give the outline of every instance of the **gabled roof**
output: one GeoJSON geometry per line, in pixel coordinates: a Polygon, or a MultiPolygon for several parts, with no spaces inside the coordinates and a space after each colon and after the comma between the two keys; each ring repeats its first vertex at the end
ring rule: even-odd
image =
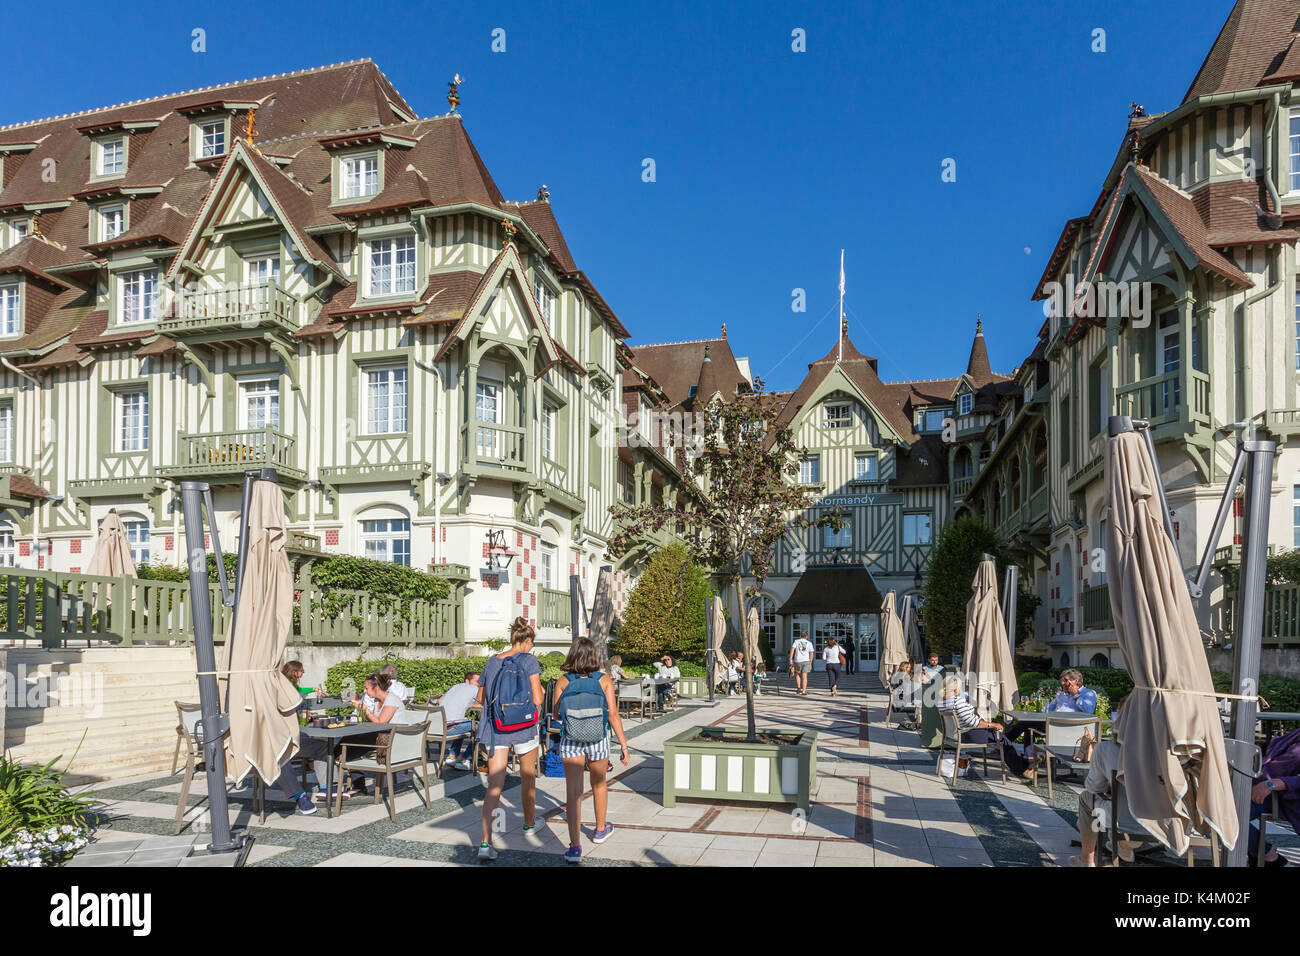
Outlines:
{"type": "Polygon", "coordinates": [[[1300,28],[1300,8],[1294,0],[1237,0],[1226,21],[1183,99],[1184,103],[1212,93],[1245,90],[1292,78],[1283,69],[1295,34],[1300,28]]]}
{"type": "Polygon", "coordinates": [[[716,385],[716,391],[728,399],[751,390],[752,386],[741,370],[726,338],[720,338],[633,346],[631,352],[636,365],[652,378],[663,390],[673,406],[688,407],[700,384],[702,365],[707,350],[712,366],[711,373],[716,385]]]}

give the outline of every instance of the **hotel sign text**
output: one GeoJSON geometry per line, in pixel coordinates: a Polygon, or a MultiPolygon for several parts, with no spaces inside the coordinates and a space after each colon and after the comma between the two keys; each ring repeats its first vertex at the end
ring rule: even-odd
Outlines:
{"type": "Polygon", "coordinates": [[[906,497],[900,493],[878,493],[876,494],[852,495],[834,495],[824,497],[817,501],[814,507],[841,507],[902,505],[906,497]]]}

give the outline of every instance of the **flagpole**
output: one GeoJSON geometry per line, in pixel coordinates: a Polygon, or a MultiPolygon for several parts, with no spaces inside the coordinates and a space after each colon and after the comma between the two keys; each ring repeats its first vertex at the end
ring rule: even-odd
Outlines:
{"type": "Polygon", "coordinates": [[[837,362],[842,361],[843,342],[845,330],[844,311],[843,305],[845,288],[844,259],[844,251],[842,248],[841,255],[839,287],[840,301],[839,313],[840,323],[840,334],[838,339],[837,362]]]}

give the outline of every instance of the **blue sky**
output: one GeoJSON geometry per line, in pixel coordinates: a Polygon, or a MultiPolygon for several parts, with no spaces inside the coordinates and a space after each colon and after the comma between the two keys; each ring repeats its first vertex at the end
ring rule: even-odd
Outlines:
{"type": "Polygon", "coordinates": [[[725,3],[551,5],[501,0],[412,7],[382,2],[346,6],[366,19],[297,4],[229,2],[202,8],[134,3],[105,18],[102,5],[73,0],[58,5],[61,22],[95,26],[61,31],[58,46],[12,32],[0,123],[16,122],[175,91],[369,56],[423,116],[445,112],[446,79],[460,71],[465,124],[507,199],[528,199],[545,182],[574,256],[632,332],[631,343],[710,337],[725,321],[734,346],[773,387],[790,388],[834,342],[839,250],[845,247],[850,333],[887,379],[945,377],[963,371],[977,311],[982,313],[994,368],[1008,372],[1031,351],[1043,312],[1028,298],[1065,219],[1088,212],[1120,141],[1131,100],[1158,112],[1176,107],[1233,4],[1228,0],[1184,0],[1178,4],[908,1],[857,5],[725,3]],[[207,53],[191,52],[192,28],[207,30],[207,53]],[[807,312],[790,311],[795,288],[807,290],[807,312]],[[491,52],[493,29],[506,30],[506,53],[491,52]],[[941,182],[941,164],[956,159],[956,183],[941,182]],[[791,32],[805,30],[807,52],[793,53],[791,32]],[[641,181],[645,158],[655,160],[656,182],[641,181]],[[1105,30],[1105,53],[1091,51],[1096,28],[1105,30]]]}

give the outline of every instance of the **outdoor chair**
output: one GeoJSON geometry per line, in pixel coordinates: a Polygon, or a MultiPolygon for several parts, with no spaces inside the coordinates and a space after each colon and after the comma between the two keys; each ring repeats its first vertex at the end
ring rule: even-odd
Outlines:
{"type": "MultiPolygon", "coordinates": [[[[419,768],[424,791],[423,802],[427,810],[430,805],[426,739],[430,724],[426,722],[416,725],[392,727],[389,745],[376,751],[373,744],[343,744],[339,760],[339,780],[347,780],[350,773],[373,774],[375,778],[375,804],[379,804],[381,793],[381,782],[386,780],[388,806],[390,821],[395,822],[396,814],[395,774],[409,769],[414,775],[411,783],[415,784],[414,770],[419,768]],[[349,757],[348,750],[364,749],[366,754],[349,757]]],[[[335,792],[335,814],[341,813],[342,789],[341,785],[335,792]]]]}
{"type": "MultiPolygon", "coordinates": [[[[1113,771],[1111,777],[1111,807],[1109,833],[1112,866],[1118,867],[1121,862],[1118,854],[1119,840],[1135,837],[1137,842],[1151,840],[1146,830],[1132,815],[1128,807],[1125,791],[1117,771],[1113,771]]],[[[1206,834],[1193,833],[1187,853],[1187,867],[1194,867],[1194,849],[1208,846],[1211,852],[1212,866],[1217,867],[1221,866],[1220,850],[1214,831],[1207,829],[1206,834]]],[[[1261,826],[1261,847],[1263,846],[1261,826]]]]}
{"type": "Polygon", "coordinates": [[[435,774],[441,778],[446,757],[448,742],[474,736],[473,728],[458,733],[448,734],[444,707],[436,705],[418,705],[407,708],[414,713],[426,714],[429,728],[425,743],[430,746],[437,745],[438,751],[435,760],[435,774]]]}
{"type": "Polygon", "coordinates": [[[1267,821],[1275,820],[1281,815],[1280,808],[1280,795],[1278,791],[1273,791],[1265,804],[1265,808],[1258,818],[1259,835],[1257,847],[1257,866],[1262,868],[1265,864],[1267,821]]]}
{"type": "MultiPolygon", "coordinates": [[[[1049,799],[1053,796],[1053,779],[1056,766],[1086,774],[1091,762],[1076,760],[1075,756],[1085,731],[1090,730],[1094,740],[1101,740],[1101,716],[1084,714],[1046,714],[1044,731],[1040,732],[1031,728],[1030,739],[1044,759],[1049,799]],[[1041,742],[1034,740],[1035,736],[1041,737],[1041,742]]],[[[1039,762],[1035,761],[1033,765],[1033,785],[1037,787],[1039,762]]]]}
{"type": "Polygon", "coordinates": [[[179,835],[182,829],[186,803],[196,768],[204,762],[200,704],[175,701],[178,717],[178,724],[176,728],[177,739],[172,768],[172,775],[178,772],[181,747],[185,745],[185,767],[175,819],[175,834],[179,835]]]}
{"type": "Polygon", "coordinates": [[[626,706],[630,709],[639,709],[643,720],[646,715],[647,709],[653,702],[653,685],[648,685],[640,680],[633,681],[619,681],[616,690],[616,701],[621,711],[626,706]]]}
{"type": "Polygon", "coordinates": [[[963,741],[962,734],[955,713],[951,711],[939,711],[943,730],[938,763],[936,767],[936,774],[941,776],[943,754],[946,749],[953,749],[955,753],[952,782],[954,786],[958,772],[958,768],[963,752],[983,757],[984,776],[988,776],[988,762],[991,748],[996,752],[1001,769],[1003,783],[1007,782],[1006,769],[999,740],[994,740],[983,744],[963,741]]]}

